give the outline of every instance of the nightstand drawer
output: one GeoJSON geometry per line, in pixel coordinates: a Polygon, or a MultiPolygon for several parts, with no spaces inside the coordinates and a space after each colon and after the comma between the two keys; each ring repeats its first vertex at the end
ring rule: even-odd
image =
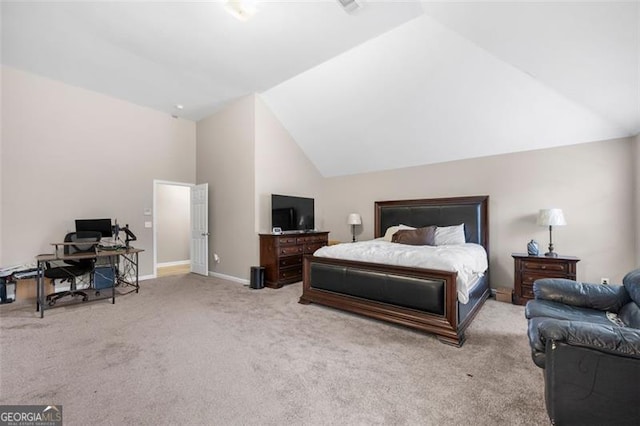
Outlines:
{"type": "Polygon", "coordinates": [[[559,272],[562,273],[566,273],[568,270],[568,263],[556,263],[546,262],[544,263],[532,261],[526,261],[521,262],[524,270],[535,271],[543,271],[555,273],[559,272]]]}
{"type": "Polygon", "coordinates": [[[559,256],[555,257],[537,256],[531,256],[527,254],[513,253],[514,263],[514,288],[513,303],[524,305],[528,301],[534,298],[533,287],[535,281],[541,279],[558,278],[571,279],[575,280],[576,276],[576,264],[580,259],[570,256],[559,256]]]}
{"type": "Polygon", "coordinates": [[[550,278],[567,278],[565,277],[552,274],[536,273],[523,272],[522,275],[522,279],[521,281],[523,285],[527,285],[532,286],[534,282],[535,281],[539,279],[550,278]]]}
{"type": "Polygon", "coordinates": [[[534,299],[533,286],[522,284],[521,287],[521,297],[529,299],[534,299]]]}

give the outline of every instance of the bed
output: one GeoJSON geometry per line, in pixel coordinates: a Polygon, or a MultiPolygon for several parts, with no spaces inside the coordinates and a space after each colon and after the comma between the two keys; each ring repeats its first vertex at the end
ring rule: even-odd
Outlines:
{"type": "MultiPolygon", "coordinates": [[[[467,293],[468,301],[464,304],[458,297],[458,273],[450,270],[429,269],[307,255],[303,261],[303,293],[298,302],[305,304],[315,303],[409,327],[436,335],[441,342],[461,347],[465,340],[465,331],[490,294],[488,268],[473,284],[467,293]]],[[[433,225],[442,227],[463,224],[466,242],[481,245],[489,257],[488,196],[463,197],[375,202],[375,238],[382,237],[389,227],[401,224],[418,228],[433,225]]]]}

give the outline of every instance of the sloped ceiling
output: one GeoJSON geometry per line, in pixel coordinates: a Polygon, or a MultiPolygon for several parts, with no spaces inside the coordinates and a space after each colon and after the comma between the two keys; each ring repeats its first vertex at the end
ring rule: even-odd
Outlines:
{"type": "Polygon", "coordinates": [[[201,119],[235,98],[257,91],[324,176],[334,176],[622,137],[640,133],[640,5],[638,1],[612,2],[379,2],[368,0],[355,14],[345,14],[336,0],[260,2],[258,14],[243,24],[224,11],[220,2],[83,2],[2,2],[2,63],[194,120],[201,119]],[[175,110],[174,104],[185,104],[184,111],[175,110]]]}

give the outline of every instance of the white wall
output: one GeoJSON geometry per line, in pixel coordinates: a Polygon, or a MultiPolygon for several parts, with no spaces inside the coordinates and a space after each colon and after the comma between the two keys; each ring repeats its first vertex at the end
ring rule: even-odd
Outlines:
{"type": "Polygon", "coordinates": [[[350,229],[345,223],[348,212],[360,212],[363,218],[363,232],[361,239],[373,238],[374,201],[381,200],[445,197],[469,195],[490,195],[490,261],[492,286],[513,287],[513,267],[512,252],[526,252],[526,243],[535,238],[543,249],[548,246],[548,229],[535,225],[535,218],[539,208],[556,207],[564,209],[568,226],[554,228],[554,243],[556,251],[561,254],[577,256],[582,259],[578,264],[578,279],[599,282],[600,277],[609,277],[614,282],[620,282],[625,273],[632,269],[636,260],[634,235],[635,221],[633,141],[624,139],[480,158],[381,172],[326,179],[324,196],[326,229],[332,231],[332,237],[348,242],[350,229]]]}
{"type": "Polygon", "coordinates": [[[315,198],[315,227],[320,230],[324,230],[322,199],[321,200],[323,178],[288,132],[265,104],[260,97],[256,95],[255,100],[255,185],[256,207],[256,232],[270,232],[272,227],[271,218],[271,193],[315,198]]]}
{"type": "Polygon", "coordinates": [[[157,262],[160,264],[190,260],[190,196],[191,188],[187,186],[166,184],[158,184],[156,190],[156,232],[157,262]]]}
{"type": "Polygon", "coordinates": [[[249,267],[258,261],[258,238],[255,232],[255,164],[254,141],[255,137],[254,96],[250,95],[237,100],[215,114],[197,122],[197,182],[209,184],[209,230],[211,234],[209,241],[209,270],[221,274],[244,279],[249,278],[249,267]],[[220,256],[220,264],[213,263],[214,252],[220,256]]]}
{"type": "Polygon", "coordinates": [[[635,137],[635,144],[634,142],[635,150],[634,164],[635,174],[635,216],[636,244],[635,246],[636,250],[635,267],[640,269],[640,134],[635,137]]]}
{"type": "Polygon", "coordinates": [[[2,79],[2,236],[0,265],[33,262],[35,254],[51,252],[50,243],[62,240],[66,232],[75,230],[74,218],[111,217],[123,225],[127,223],[139,239],[133,245],[145,250],[140,256],[140,275],[150,275],[153,268],[152,247],[152,229],[144,229],[144,222],[152,219],[144,214],[144,209],[153,207],[153,179],[184,182],[195,182],[195,161],[196,125],[190,121],[172,118],[167,114],[3,66],[2,79]]]}
{"type": "MultiPolygon", "coordinates": [[[[6,266],[3,262],[3,246],[2,242],[3,240],[2,235],[3,225],[2,227],[3,219],[2,215],[3,213],[3,182],[5,171],[3,166],[2,158],[3,146],[4,132],[3,119],[2,108],[3,102],[0,102],[0,267],[6,266]]],[[[0,67],[0,83],[2,80],[2,76],[4,69],[3,67],[0,67]]],[[[0,84],[0,99],[4,98],[3,97],[2,84],[0,84]]]]}

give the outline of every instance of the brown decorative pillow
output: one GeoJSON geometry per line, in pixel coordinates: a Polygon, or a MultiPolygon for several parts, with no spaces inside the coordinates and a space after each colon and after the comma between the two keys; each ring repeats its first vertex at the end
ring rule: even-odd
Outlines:
{"type": "Polygon", "coordinates": [[[429,226],[427,227],[419,228],[411,230],[400,230],[393,234],[392,242],[401,244],[412,245],[435,245],[435,234],[436,226],[429,226]]]}

